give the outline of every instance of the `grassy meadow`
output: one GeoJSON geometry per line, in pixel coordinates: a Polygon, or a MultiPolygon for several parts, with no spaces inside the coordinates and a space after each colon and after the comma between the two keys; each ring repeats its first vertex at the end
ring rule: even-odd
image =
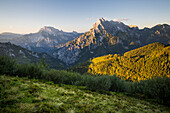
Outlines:
{"type": "Polygon", "coordinates": [[[166,113],[170,112],[170,108],[156,103],[146,101],[142,99],[138,99],[133,97],[127,96],[127,95],[123,93],[111,92],[110,91],[104,92],[94,92],[89,90],[84,87],[80,86],[69,85],[59,84],[55,84],[52,82],[45,82],[35,79],[29,79],[26,77],[13,77],[4,75],[0,75],[0,111],[1,113],[6,112],[17,112],[15,113],[24,112],[57,112],[57,113],[61,112],[72,113],[77,112],[81,113],[86,112],[128,112],[130,113],[135,112],[141,112],[158,113],[163,112],[161,113],[166,113]]]}

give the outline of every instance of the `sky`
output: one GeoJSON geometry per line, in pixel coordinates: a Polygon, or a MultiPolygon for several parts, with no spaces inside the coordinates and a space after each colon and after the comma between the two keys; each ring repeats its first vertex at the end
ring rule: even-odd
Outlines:
{"type": "Polygon", "coordinates": [[[136,25],[140,28],[148,27],[152,27],[158,24],[170,24],[170,0],[0,0],[0,33],[5,32],[10,32],[23,34],[34,33],[44,26],[51,26],[63,31],[70,32],[74,31],[81,32],[85,32],[89,30],[97,20],[101,17],[105,18],[107,20],[118,20],[128,25],[136,25]]]}

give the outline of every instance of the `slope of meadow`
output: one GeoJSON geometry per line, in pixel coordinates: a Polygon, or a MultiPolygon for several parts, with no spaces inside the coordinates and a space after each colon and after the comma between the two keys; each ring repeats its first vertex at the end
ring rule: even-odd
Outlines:
{"type": "Polygon", "coordinates": [[[165,112],[170,112],[170,108],[154,103],[152,103],[132,97],[127,96],[121,93],[111,92],[103,93],[93,92],[89,90],[88,90],[84,87],[75,86],[58,84],[54,84],[51,82],[42,82],[38,80],[34,79],[23,78],[6,76],[7,75],[0,75],[0,112],[55,112],[82,112],[136,112],[143,112],[158,113],[162,112],[167,113],[165,112]]]}

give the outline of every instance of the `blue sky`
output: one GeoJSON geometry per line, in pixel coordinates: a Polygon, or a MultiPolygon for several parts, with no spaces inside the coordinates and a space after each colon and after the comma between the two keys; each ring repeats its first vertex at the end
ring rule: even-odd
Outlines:
{"type": "Polygon", "coordinates": [[[170,24],[170,0],[0,0],[0,33],[4,32],[23,33],[32,33],[37,31],[44,26],[52,26],[61,30],[70,32],[74,30],[74,31],[83,32],[88,31],[97,20],[98,18],[103,17],[108,20],[119,19],[126,24],[131,25],[137,25],[141,28],[146,27],[151,27],[157,24],[161,24],[165,23],[170,24]]]}

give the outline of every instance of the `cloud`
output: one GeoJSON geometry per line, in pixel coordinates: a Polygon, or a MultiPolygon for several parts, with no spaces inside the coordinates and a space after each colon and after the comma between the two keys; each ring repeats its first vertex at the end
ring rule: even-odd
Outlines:
{"type": "MultiPolygon", "coordinates": [[[[96,17],[88,17],[88,18],[86,18],[88,21],[94,21],[95,20],[95,21],[98,20],[99,18],[96,18],[96,17]]],[[[108,18],[107,17],[102,17],[103,18],[107,20],[108,18]]],[[[100,17],[101,18],[101,17],[100,17]]]]}
{"type": "Polygon", "coordinates": [[[87,20],[90,21],[94,20],[96,18],[92,17],[88,17],[87,20]]]}
{"type": "Polygon", "coordinates": [[[128,21],[130,19],[126,18],[119,18],[117,19],[113,19],[113,21],[120,21],[118,22],[123,21],[128,21]]]}
{"type": "Polygon", "coordinates": [[[106,20],[108,20],[108,17],[102,17],[106,20]]]}

